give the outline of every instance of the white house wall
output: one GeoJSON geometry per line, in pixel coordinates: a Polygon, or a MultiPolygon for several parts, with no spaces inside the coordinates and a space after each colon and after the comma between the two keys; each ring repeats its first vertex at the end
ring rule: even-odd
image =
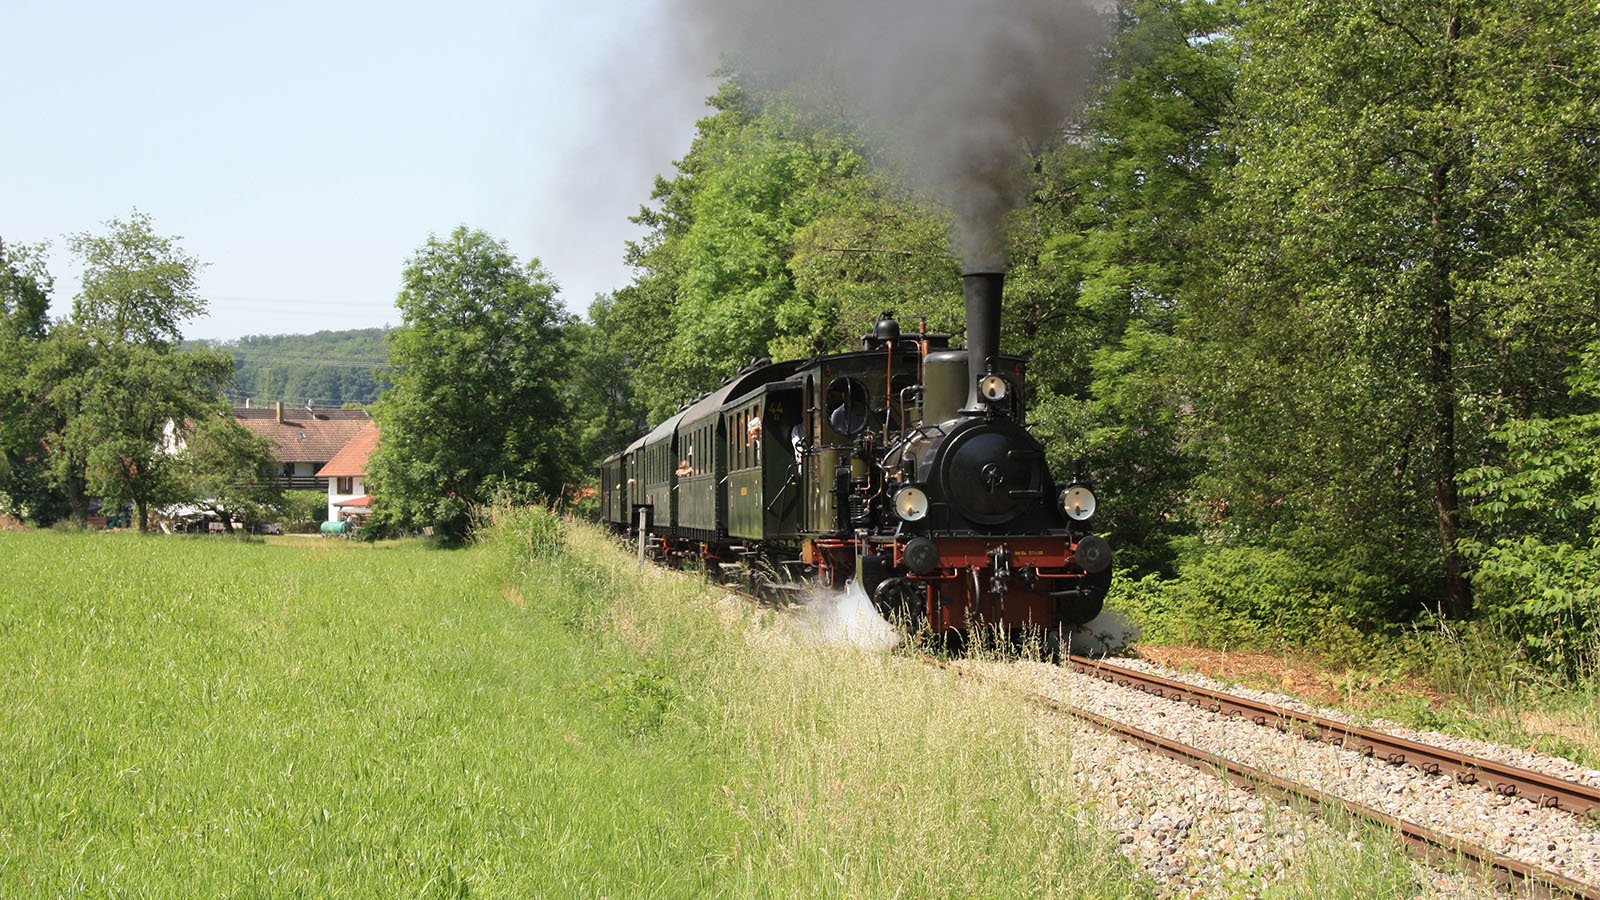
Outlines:
{"type": "Polygon", "coordinates": [[[353,492],[341,493],[337,491],[338,477],[332,477],[328,478],[328,508],[327,521],[338,521],[340,510],[337,504],[343,501],[366,494],[364,486],[364,476],[353,476],[353,492]]]}

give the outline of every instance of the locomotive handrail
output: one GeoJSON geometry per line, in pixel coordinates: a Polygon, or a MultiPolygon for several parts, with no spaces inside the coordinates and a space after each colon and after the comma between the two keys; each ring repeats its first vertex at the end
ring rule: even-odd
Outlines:
{"type": "Polygon", "coordinates": [[[792,465],[789,474],[780,490],[775,494],[772,500],[763,510],[770,515],[778,502],[791,487],[797,487],[800,481],[801,475],[798,465],[792,465]]]}

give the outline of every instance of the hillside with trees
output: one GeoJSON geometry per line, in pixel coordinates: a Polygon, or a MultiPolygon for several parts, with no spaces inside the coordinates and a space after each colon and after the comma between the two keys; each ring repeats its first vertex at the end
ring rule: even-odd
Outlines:
{"type": "Polygon", "coordinates": [[[260,406],[280,401],[299,406],[310,400],[317,406],[338,407],[353,403],[365,406],[377,400],[383,389],[382,374],[388,370],[388,342],[392,329],[370,328],[339,331],[322,330],[311,334],[255,335],[225,341],[197,342],[197,346],[208,346],[229,354],[235,361],[234,377],[227,396],[234,405],[243,405],[247,398],[260,406]]]}

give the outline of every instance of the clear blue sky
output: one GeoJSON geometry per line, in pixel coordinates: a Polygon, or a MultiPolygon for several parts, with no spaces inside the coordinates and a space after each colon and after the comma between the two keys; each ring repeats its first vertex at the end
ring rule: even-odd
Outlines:
{"type": "Polygon", "coordinates": [[[684,153],[712,81],[680,74],[662,0],[591,0],[587,2],[472,0],[448,4],[358,3],[56,2],[7,3],[0,43],[0,237],[11,243],[50,241],[56,313],[69,309],[78,281],[63,234],[100,230],[102,221],[139,209],[208,266],[199,280],[212,312],[184,330],[189,337],[220,338],[398,324],[393,302],[404,261],[428,236],[465,224],[504,239],[521,260],[537,255],[560,283],[567,307],[581,314],[595,294],[628,283],[622,244],[640,232],[626,219],[647,199],[652,179],[684,153]]]}

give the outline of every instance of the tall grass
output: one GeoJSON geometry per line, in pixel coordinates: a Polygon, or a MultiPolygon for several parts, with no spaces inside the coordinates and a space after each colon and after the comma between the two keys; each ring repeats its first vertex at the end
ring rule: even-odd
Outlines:
{"type": "Polygon", "coordinates": [[[735,821],[723,803],[698,788],[717,771],[715,756],[635,743],[611,730],[583,687],[604,672],[601,660],[510,600],[486,554],[356,546],[271,547],[236,542],[36,533],[4,536],[0,567],[0,757],[7,763],[0,793],[0,896],[279,897],[691,896],[715,891],[717,871],[699,864],[718,844],[677,822],[705,821],[715,836],[735,821]]]}
{"type": "MultiPolygon", "coordinates": [[[[641,572],[598,532],[579,527],[565,530],[561,552],[535,567],[531,600],[602,648],[626,676],[603,690],[617,727],[638,733],[642,723],[723,750],[725,770],[715,789],[737,822],[721,845],[730,876],[721,885],[730,897],[1118,897],[1148,894],[1103,835],[1081,821],[1064,765],[1046,768],[1015,697],[985,685],[956,681],[907,657],[878,655],[806,642],[772,612],[754,614],[735,600],[717,597],[701,580],[649,568],[641,572]],[[666,713],[644,717],[617,697],[630,691],[633,703],[666,713]]],[[[539,512],[502,510],[490,542],[505,548],[536,548],[550,544],[539,512]]]]}
{"type": "Polygon", "coordinates": [[[597,531],[558,523],[545,512],[500,508],[479,521],[480,544],[464,551],[334,541],[293,546],[125,535],[34,533],[0,535],[0,752],[0,897],[1070,897],[1136,897],[1153,895],[1072,787],[1070,746],[1041,738],[1013,695],[925,668],[916,660],[806,644],[779,618],[721,599],[701,581],[636,565],[597,531]]]}
{"type": "Polygon", "coordinates": [[[906,661],[746,649],[741,621],[707,604],[694,582],[633,569],[595,534],[557,530],[539,513],[497,523],[499,538],[463,552],[332,542],[302,547],[116,535],[25,533],[0,538],[0,759],[0,896],[631,897],[1129,896],[1141,893],[1122,860],[1059,804],[1041,805],[1038,774],[1026,765],[1027,735],[977,696],[958,706],[906,661]]]}

